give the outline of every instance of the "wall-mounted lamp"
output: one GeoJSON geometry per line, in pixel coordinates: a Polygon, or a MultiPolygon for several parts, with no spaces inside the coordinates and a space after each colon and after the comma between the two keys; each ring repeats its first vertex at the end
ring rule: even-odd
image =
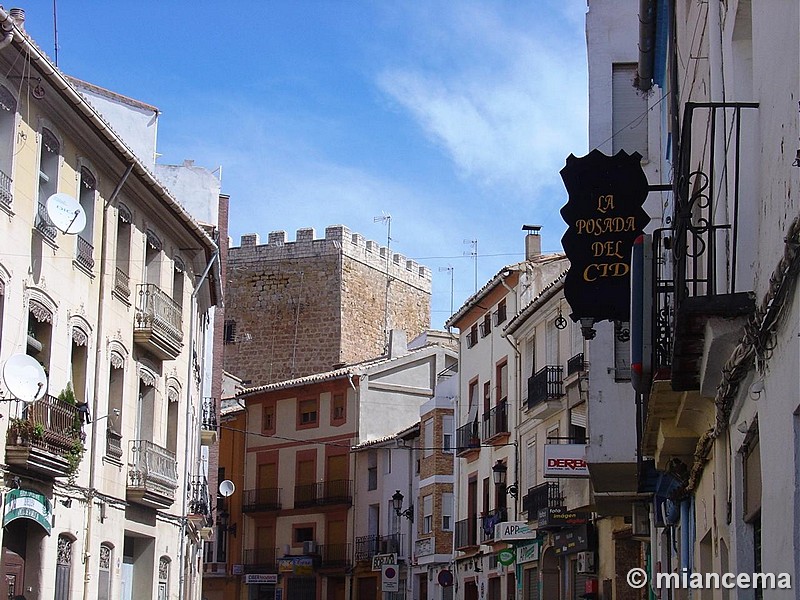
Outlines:
{"type": "Polygon", "coordinates": [[[496,463],[492,468],[494,485],[497,487],[503,488],[506,494],[516,498],[518,490],[517,483],[515,482],[510,485],[506,486],[507,476],[507,465],[498,459],[496,463]]]}
{"type": "Polygon", "coordinates": [[[402,510],[404,496],[398,489],[392,497],[392,504],[395,511],[398,517],[402,516],[407,518],[413,524],[414,518],[413,504],[409,505],[409,506],[406,510],[402,510]]]}

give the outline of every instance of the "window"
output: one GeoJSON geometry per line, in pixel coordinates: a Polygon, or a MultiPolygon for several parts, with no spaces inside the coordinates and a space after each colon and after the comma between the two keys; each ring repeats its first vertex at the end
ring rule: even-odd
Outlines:
{"type": "Polygon", "coordinates": [[[163,556],[159,559],[158,574],[158,600],[166,600],[170,597],[169,590],[170,566],[171,561],[169,557],[163,556]]]}
{"type": "Polygon", "coordinates": [[[47,213],[46,206],[47,199],[57,192],[58,173],[60,158],[60,143],[57,138],[49,129],[43,128],[41,132],[40,162],[39,169],[38,203],[36,225],[37,230],[47,239],[54,240],[56,236],[56,229],[53,225],[47,213]]]}
{"type": "Polygon", "coordinates": [[[504,299],[498,303],[497,309],[495,313],[495,325],[499,325],[507,320],[507,309],[506,300],[504,299]]]}
{"type": "Polygon", "coordinates": [[[116,248],[116,259],[114,283],[114,293],[119,297],[126,301],[130,296],[130,251],[132,227],[132,216],[130,211],[125,205],[120,204],[118,210],[116,248]]]}
{"type": "Polygon", "coordinates": [[[432,533],[433,513],[433,496],[429,494],[423,497],[423,521],[422,528],[423,526],[422,534],[432,533]]]}
{"type": "Polygon", "coordinates": [[[377,489],[378,474],[377,471],[377,452],[374,450],[370,450],[367,457],[368,465],[368,485],[367,489],[369,491],[377,489]]]}
{"type": "Polygon", "coordinates": [[[491,324],[491,316],[488,312],[484,317],[479,327],[481,337],[487,337],[491,332],[492,327],[491,324]]]}
{"type": "Polygon", "coordinates": [[[298,408],[299,415],[298,420],[298,427],[302,428],[307,427],[313,427],[317,425],[318,403],[318,399],[307,399],[299,401],[298,408]]]}
{"type": "Polygon", "coordinates": [[[448,492],[442,493],[442,531],[452,531],[453,527],[454,496],[455,494],[448,492]]]}
{"type": "Polygon", "coordinates": [[[80,170],[79,196],[78,200],[86,215],[86,224],[83,230],[76,235],[76,263],[90,272],[94,266],[93,251],[93,233],[94,211],[96,196],[96,178],[87,168],[83,167],[80,170]]]}
{"type": "Polygon", "coordinates": [[[44,302],[32,298],[29,303],[29,309],[27,333],[27,353],[37,359],[43,367],[47,373],[49,373],[50,363],[50,357],[52,338],[52,327],[54,310],[44,302]]]}
{"type": "Polygon", "coordinates": [[[162,245],[161,241],[153,231],[148,229],[146,232],[145,269],[145,280],[147,284],[151,284],[157,286],[161,286],[161,255],[162,245]]]}
{"type": "Polygon", "coordinates": [[[185,266],[183,262],[180,258],[175,258],[173,272],[173,280],[172,297],[178,308],[182,310],[184,295],[184,280],[185,266]]]}
{"type": "Polygon", "coordinates": [[[270,432],[274,433],[275,429],[275,413],[276,407],[274,403],[270,402],[271,403],[265,403],[262,405],[263,417],[263,423],[262,427],[265,432],[270,432]]]}
{"type": "Polygon", "coordinates": [[[345,394],[341,393],[332,395],[331,421],[340,424],[346,420],[346,405],[345,394]]]}
{"type": "Polygon", "coordinates": [[[113,547],[109,544],[103,542],[100,546],[99,559],[98,588],[97,600],[111,600],[112,567],[113,563],[113,547]]]}
{"type": "Polygon", "coordinates": [[[387,449],[384,453],[384,474],[391,474],[392,470],[392,453],[391,449],[387,449]]]}
{"type": "Polygon", "coordinates": [[[17,103],[15,98],[5,86],[0,86],[0,206],[9,207],[12,202],[12,167],[16,135],[16,115],[17,103]]]}
{"type": "Polygon", "coordinates": [[[454,419],[452,415],[444,415],[442,418],[443,444],[442,442],[444,452],[453,452],[454,448],[453,440],[454,432],[454,419]]]}
{"type": "Polygon", "coordinates": [[[612,154],[624,149],[628,154],[638,151],[644,160],[648,160],[648,104],[647,99],[643,94],[639,94],[633,84],[637,71],[637,64],[613,64],[612,69],[612,131],[614,132],[612,154]]]}
{"type": "Polygon", "coordinates": [[[474,324],[471,328],[467,335],[467,348],[471,348],[477,344],[478,340],[478,325],[474,324]]]}
{"type": "Polygon", "coordinates": [[[314,541],[314,526],[301,526],[299,527],[294,527],[294,533],[293,544],[301,544],[307,541],[314,541]]]}
{"type": "Polygon", "coordinates": [[[469,383],[469,412],[471,413],[477,409],[478,389],[478,381],[476,380],[469,383]]]}
{"type": "Polygon", "coordinates": [[[70,586],[72,562],[72,551],[73,539],[65,535],[59,535],[57,543],[57,555],[55,585],[55,600],[68,600],[70,597],[70,586]]]}
{"type": "Polygon", "coordinates": [[[527,486],[528,488],[535,487],[538,481],[536,459],[536,438],[528,441],[526,448],[525,462],[526,466],[526,472],[527,486]]]}
{"type": "Polygon", "coordinates": [[[497,365],[496,370],[497,389],[496,400],[496,404],[506,400],[508,392],[508,367],[507,360],[504,360],[501,364],[497,365]]]}
{"type": "Polygon", "coordinates": [[[231,344],[235,343],[236,339],[236,321],[232,319],[228,319],[224,321],[224,327],[223,340],[224,344],[231,344]]]}
{"type": "Polygon", "coordinates": [[[423,457],[427,457],[433,454],[434,438],[434,422],[433,418],[426,419],[422,425],[424,434],[423,441],[424,448],[423,449],[423,457]]]}
{"type": "Polygon", "coordinates": [[[485,381],[483,387],[483,409],[484,419],[488,418],[489,412],[491,408],[491,384],[489,381],[485,381]]]}

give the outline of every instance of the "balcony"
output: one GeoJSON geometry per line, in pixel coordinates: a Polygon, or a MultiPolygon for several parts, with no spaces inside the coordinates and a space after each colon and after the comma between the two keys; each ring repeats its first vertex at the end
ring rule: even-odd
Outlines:
{"type": "Polygon", "coordinates": [[[523,511],[527,511],[529,521],[537,522],[539,511],[543,509],[556,509],[562,507],[564,499],[558,483],[554,482],[547,482],[529,489],[527,495],[523,497],[522,501],[523,505],[523,511]]]}
{"type": "Polygon", "coordinates": [[[371,560],[373,556],[380,554],[386,554],[395,553],[399,556],[403,555],[402,548],[403,534],[382,535],[374,535],[360,536],[355,538],[355,561],[367,560],[371,560]]]}
{"type": "Polygon", "coordinates": [[[493,408],[489,412],[484,414],[483,421],[483,427],[482,436],[485,441],[490,443],[498,438],[509,434],[508,419],[508,403],[504,398],[493,408]]]}
{"type": "Polygon", "coordinates": [[[294,505],[295,508],[305,508],[315,506],[344,504],[348,506],[352,504],[352,480],[333,480],[295,486],[294,505]]]}
{"type": "Polygon", "coordinates": [[[22,419],[10,419],[6,442],[6,463],[11,466],[23,469],[50,478],[71,476],[77,468],[82,451],[80,420],[76,406],[50,395],[46,396],[24,408],[22,419]]]}
{"type": "Polygon", "coordinates": [[[75,262],[86,270],[90,272],[92,271],[94,266],[93,249],[93,245],[87,240],[78,234],[76,244],[76,255],[75,262]]]}
{"type": "Polygon", "coordinates": [[[115,271],[113,292],[122,299],[127,301],[130,297],[130,280],[129,276],[125,271],[118,267],[116,267],[115,271]]]}
{"type": "Polygon", "coordinates": [[[481,441],[477,425],[477,421],[463,425],[456,430],[456,449],[459,456],[475,452],[480,450],[481,441]]]}
{"type": "Polygon", "coordinates": [[[243,549],[242,562],[245,572],[250,573],[277,573],[276,557],[278,553],[278,548],[257,548],[255,549],[243,549]]]}
{"type": "Polygon", "coordinates": [[[197,529],[208,528],[212,527],[211,508],[207,479],[204,475],[203,477],[195,477],[191,484],[190,498],[188,512],[188,520],[197,529]]]}
{"type": "Polygon", "coordinates": [[[122,446],[122,435],[114,430],[110,426],[106,430],[106,457],[107,457],[115,461],[121,461],[123,453],[122,446]]]}
{"type": "Polygon", "coordinates": [[[126,497],[128,501],[152,508],[168,508],[174,503],[176,490],[178,486],[177,464],[174,453],[147,440],[135,440],[130,442],[128,481],[126,497]]]}
{"type": "Polygon", "coordinates": [[[317,553],[320,557],[320,566],[323,568],[335,568],[337,569],[350,567],[352,563],[352,545],[349,543],[335,543],[333,544],[321,544],[317,546],[317,553]]]}
{"type": "Polygon", "coordinates": [[[550,365],[544,367],[528,379],[528,390],[527,407],[530,418],[544,419],[563,409],[561,400],[564,396],[563,375],[563,367],[550,365]]]}
{"type": "Polygon", "coordinates": [[[567,376],[568,378],[573,375],[584,373],[588,370],[588,363],[584,359],[584,353],[581,352],[570,358],[567,363],[567,376]]]}
{"type": "Polygon", "coordinates": [[[13,201],[12,179],[2,171],[0,171],[0,206],[9,211],[13,201]]]}
{"type": "Polygon", "coordinates": [[[245,490],[242,503],[242,511],[246,513],[281,510],[281,488],[274,488],[265,488],[245,490]]]}
{"type": "Polygon", "coordinates": [[[137,287],[137,297],[134,330],[134,342],[139,344],[162,360],[173,360],[178,356],[182,347],[182,309],[174,300],[154,284],[142,284],[137,287]]]}
{"type": "Polygon", "coordinates": [[[52,244],[55,240],[58,231],[48,214],[46,206],[41,201],[38,204],[34,227],[41,234],[44,239],[52,244]]]}
{"type": "Polygon", "coordinates": [[[495,525],[502,523],[507,521],[507,508],[499,508],[486,515],[481,516],[481,543],[490,542],[494,540],[495,525]]]}
{"type": "Polygon", "coordinates": [[[200,437],[202,446],[211,446],[217,442],[217,423],[216,398],[204,398],[202,405],[202,412],[200,437]]]}
{"type": "Polygon", "coordinates": [[[477,546],[478,544],[477,529],[477,516],[472,516],[474,517],[455,522],[455,549],[463,549],[477,546]]]}

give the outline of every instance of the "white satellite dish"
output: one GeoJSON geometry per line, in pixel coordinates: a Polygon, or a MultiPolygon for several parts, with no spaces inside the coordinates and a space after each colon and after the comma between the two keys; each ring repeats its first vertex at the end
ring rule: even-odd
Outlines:
{"type": "Polygon", "coordinates": [[[229,480],[223,480],[219,485],[219,491],[220,495],[224,497],[228,497],[232,495],[235,490],[235,486],[233,482],[229,480]]]}
{"type": "Polygon", "coordinates": [[[62,233],[69,234],[76,234],[82,232],[86,225],[86,215],[84,209],[76,199],[69,195],[64,193],[58,193],[51,195],[47,200],[46,207],[48,215],[54,226],[59,229],[62,233]]]}
{"type": "Polygon", "coordinates": [[[3,367],[3,380],[12,395],[17,399],[26,403],[31,403],[42,398],[47,390],[47,380],[45,372],[40,363],[34,357],[24,354],[15,354],[8,358],[3,367]]]}

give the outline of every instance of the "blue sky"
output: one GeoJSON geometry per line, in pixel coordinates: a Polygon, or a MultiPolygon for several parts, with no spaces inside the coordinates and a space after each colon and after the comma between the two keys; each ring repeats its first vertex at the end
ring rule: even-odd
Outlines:
{"type": "MultiPolygon", "coordinates": [[[[327,225],[342,224],[370,239],[386,243],[386,226],[374,217],[391,214],[392,249],[429,266],[433,273],[432,326],[441,327],[450,314],[451,291],[449,267],[453,267],[455,309],[474,291],[475,279],[471,240],[478,240],[478,287],[504,265],[523,259],[523,223],[543,224],[543,248],[557,252],[565,227],[557,211],[567,199],[558,173],[569,153],[581,155],[587,152],[587,82],[584,30],[585,0],[471,1],[235,1],[221,4],[202,1],[125,2],[58,0],[59,67],[65,73],[157,106],[162,112],[159,123],[159,162],[174,165],[188,158],[212,170],[222,165],[222,190],[231,196],[230,232],[236,246],[243,233],[286,230],[291,241],[297,228],[314,227],[321,238],[327,225]]],[[[27,30],[49,55],[54,57],[52,1],[25,3],[27,30]]]]}

